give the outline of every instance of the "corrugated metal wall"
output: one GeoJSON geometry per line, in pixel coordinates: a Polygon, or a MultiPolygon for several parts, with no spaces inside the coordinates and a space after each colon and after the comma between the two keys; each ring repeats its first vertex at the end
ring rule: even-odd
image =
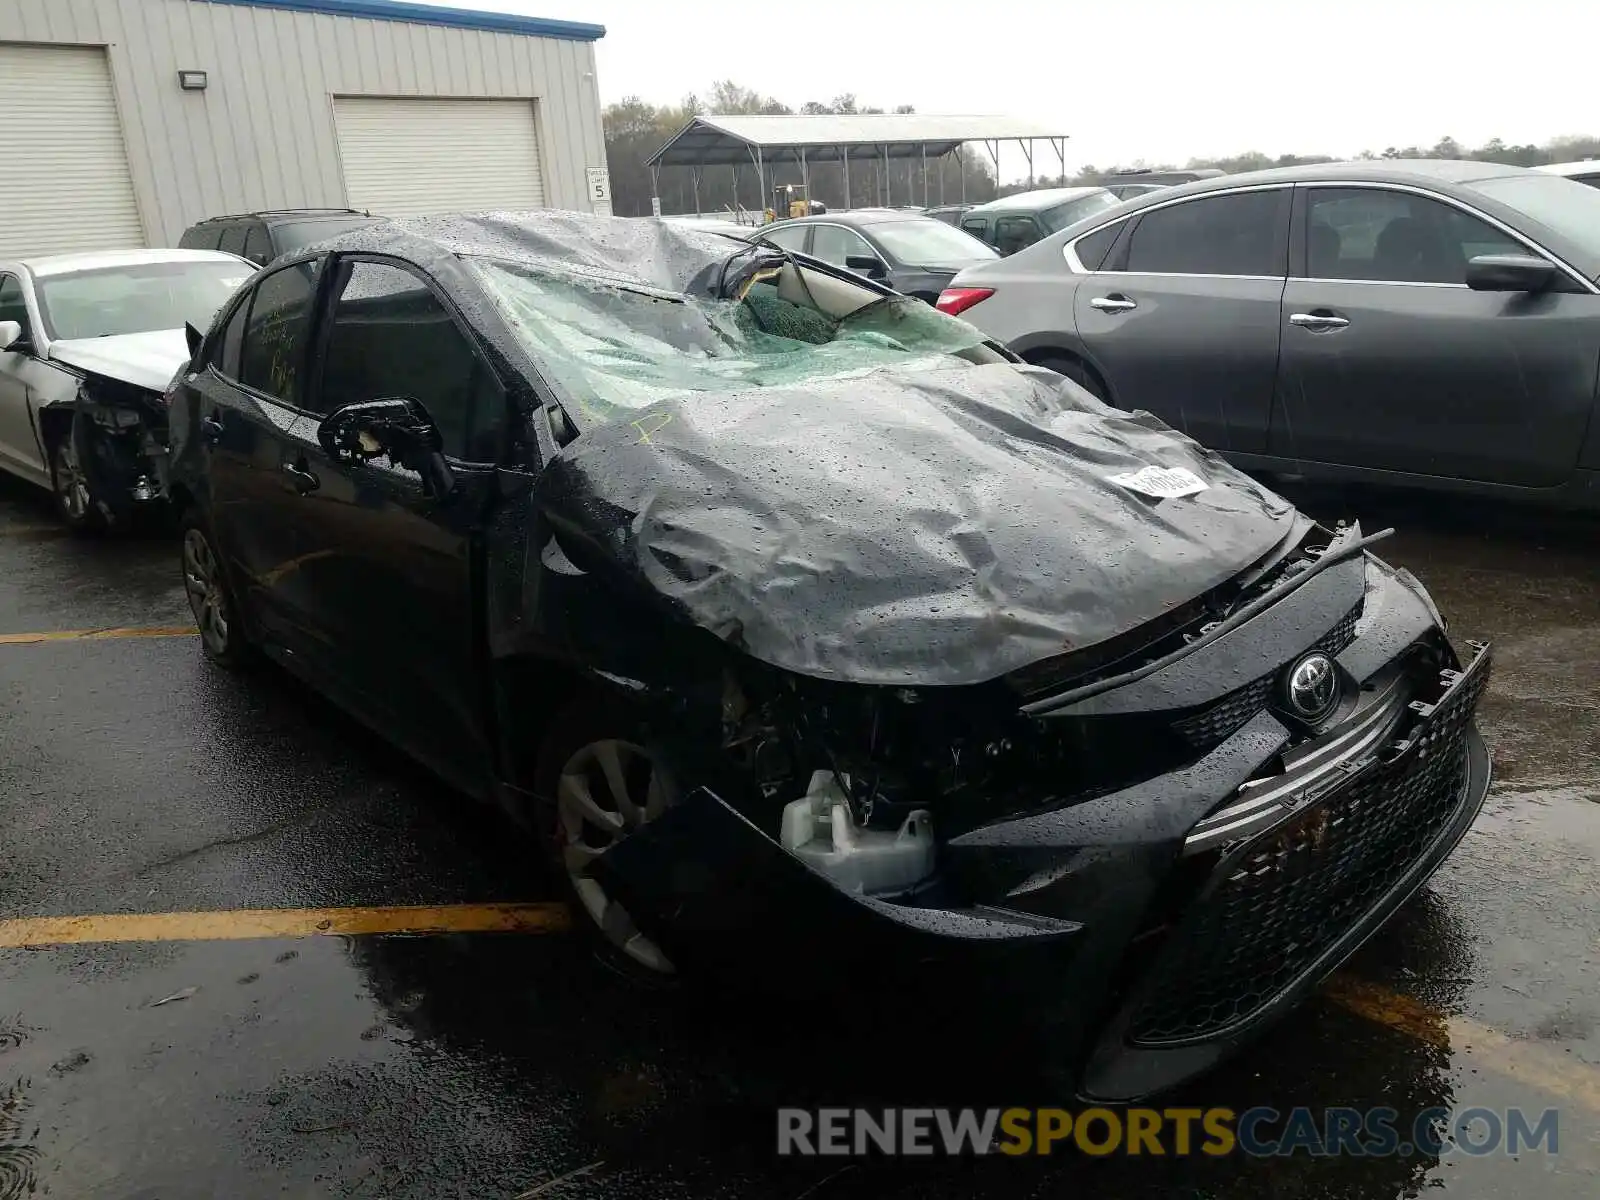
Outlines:
{"type": "Polygon", "coordinates": [[[0,0],[0,41],[107,45],[136,196],[151,245],[174,244],[185,226],[206,216],[270,207],[338,206],[346,203],[332,111],[332,95],[536,98],[547,203],[554,207],[590,210],[584,169],[606,163],[592,43],[185,0],[0,0]],[[184,93],[176,84],[179,69],[207,70],[208,90],[184,93]]]}

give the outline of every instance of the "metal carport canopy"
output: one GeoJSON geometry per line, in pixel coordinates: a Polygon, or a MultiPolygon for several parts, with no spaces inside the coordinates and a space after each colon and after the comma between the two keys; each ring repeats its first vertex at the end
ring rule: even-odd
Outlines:
{"type": "MultiPolygon", "coordinates": [[[[1002,116],[945,116],[914,114],[697,115],[646,162],[652,175],[653,206],[659,211],[659,170],[666,165],[690,167],[696,192],[695,209],[699,212],[699,171],[706,166],[726,166],[734,170],[736,205],[738,168],[746,163],[756,168],[759,203],[765,206],[767,168],[784,162],[798,163],[804,184],[810,164],[842,161],[846,202],[851,195],[849,176],[851,160],[922,159],[924,203],[928,200],[927,157],[939,158],[972,141],[983,142],[999,174],[999,142],[1017,140],[1028,162],[1030,187],[1034,178],[1033,141],[1048,139],[1065,174],[1065,134],[1052,132],[1047,126],[1002,116]]],[[[884,174],[882,203],[892,203],[888,175],[884,174]]],[[[961,177],[964,198],[966,175],[961,177]]]]}
{"type": "Polygon", "coordinates": [[[912,114],[771,115],[713,115],[697,115],[646,162],[650,167],[740,165],[762,162],[830,162],[850,158],[914,158],[925,154],[939,157],[968,142],[1049,140],[1060,152],[1067,135],[1039,123],[1007,117],[981,115],[947,116],[912,114]]]}

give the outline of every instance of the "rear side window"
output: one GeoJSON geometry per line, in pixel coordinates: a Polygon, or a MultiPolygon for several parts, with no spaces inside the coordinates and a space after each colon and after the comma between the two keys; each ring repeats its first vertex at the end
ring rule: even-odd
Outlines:
{"type": "Polygon", "coordinates": [[[217,250],[221,231],[219,227],[214,225],[197,225],[187,229],[180,237],[179,248],[217,250]]]}
{"type": "Polygon", "coordinates": [[[802,252],[810,227],[803,225],[777,229],[763,235],[763,239],[782,249],[794,252],[802,252]]]}
{"type": "Polygon", "coordinates": [[[259,265],[265,266],[272,257],[270,239],[265,225],[252,223],[248,228],[243,252],[244,256],[259,265]]]}
{"type": "Polygon", "coordinates": [[[317,289],[320,260],[283,268],[264,277],[256,288],[245,327],[238,379],[246,385],[297,407],[303,405],[305,367],[309,334],[317,289]]]}
{"type": "Polygon", "coordinates": [[[1125,226],[1125,222],[1117,222],[1078,239],[1074,243],[1074,250],[1079,261],[1087,271],[1096,271],[1100,269],[1112,247],[1125,226]]]}
{"type": "Polygon", "coordinates": [[[243,256],[247,235],[245,226],[238,224],[231,224],[223,231],[217,247],[221,251],[243,256]]]}
{"type": "Polygon", "coordinates": [[[1286,274],[1286,245],[1280,215],[1286,189],[1199,198],[1146,212],[1132,232],[1126,271],[1230,276],[1278,276],[1286,274]]]}
{"type": "Polygon", "coordinates": [[[971,235],[987,242],[987,221],[982,217],[962,221],[961,228],[971,235]]]}
{"type": "Polygon", "coordinates": [[[996,219],[993,245],[1003,255],[1010,255],[1040,239],[1041,233],[1033,218],[1025,216],[1007,216],[996,219]]]}

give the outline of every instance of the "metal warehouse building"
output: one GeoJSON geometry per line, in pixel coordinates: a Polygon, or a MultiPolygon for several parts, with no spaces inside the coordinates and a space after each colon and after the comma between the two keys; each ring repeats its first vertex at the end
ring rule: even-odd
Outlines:
{"type": "Polygon", "coordinates": [[[380,0],[0,0],[0,256],[119,247],[175,245],[185,226],[208,216],[265,209],[347,206],[392,215],[467,209],[551,207],[609,212],[609,190],[593,47],[603,27],[380,0]]]}

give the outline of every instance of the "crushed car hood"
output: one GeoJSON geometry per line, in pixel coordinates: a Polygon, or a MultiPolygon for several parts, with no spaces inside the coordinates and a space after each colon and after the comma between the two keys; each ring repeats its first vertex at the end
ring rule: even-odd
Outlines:
{"type": "Polygon", "coordinates": [[[563,449],[540,478],[537,496],[573,562],[618,571],[753,657],[804,675],[863,683],[947,685],[976,683],[1128,631],[1230,579],[1284,539],[1297,517],[1292,506],[1152,416],[1112,410],[1051,371],[1003,364],[976,366],[944,359],[779,387],[671,396],[637,412],[634,420],[592,428],[563,449]],[[1207,485],[1197,495],[1154,500],[1110,479],[1151,465],[1190,470],[1207,485]]]}
{"type": "Polygon", "coordinates": [[[157,392],[164,392],[181,366],[189,357],[185,333],[182,328],[174,330],[159,330],[141,333],[59,341],[50,344],[50,357],[71,366],[157,392]]]}

